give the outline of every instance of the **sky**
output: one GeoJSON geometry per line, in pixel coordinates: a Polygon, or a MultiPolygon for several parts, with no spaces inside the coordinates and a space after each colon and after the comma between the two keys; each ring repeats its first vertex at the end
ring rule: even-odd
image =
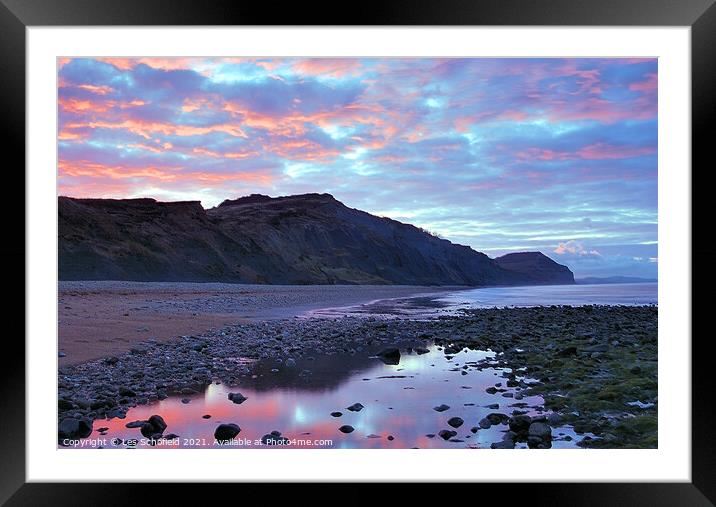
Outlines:
{"type": "Polygon", "coordinates": [[[572,269],[576,277],[625,275],[657,278],[657,59],[403,59],[185,58],[63,58],[58,60],[58,194],[76,197],[115,198],[151,197],[161,201],[198,200],[208,209],[224,200],[257,193],[275,196],[325,191],[349,206],[419,226],[457,243],[468,245],[493,257],[515,251],[540,251],[572,269]]]}

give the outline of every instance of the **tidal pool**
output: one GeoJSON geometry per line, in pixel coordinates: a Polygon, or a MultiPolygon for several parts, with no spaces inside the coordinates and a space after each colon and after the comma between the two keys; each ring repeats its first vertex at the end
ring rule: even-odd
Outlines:
{"type": "MultiPolygon", "coordinates": [[[[201,394],[166,398],[156,403],[138,406],[129,410],[124,419],[96,420],[91,438],[107,439],[107,448],[147,447],[156,448],[467,448],[489,448],[491,443],[501,441],[508,427],[505,423],[479,429],[479,421],[492,412],[510,415],[516,410],[532,415],[545,415],[542,398],[537,396],[521,398],[519,387],[506,388],[506,377],[509,371],[490,365],[495,355],[492,351],[463,350],[451,356],[437,346],[429,346],[421,355],[408,345],[401,347],[400,364],[388,364],[374,355],[378,351],[355,348],[354,352],[285,362],[266,360],[255,363],[251,372],[236,386],[230,387],[216,383],[206,386],[201,394]],[[128,422],[147,419],[154,414],[161,415],[167,425],[164,435],[179,435],[175,440],[160,440],[151,446],[138,428],[126,428],[128,422]],[[235,423],[242,429],[232,444],[219,444],[214,441],[214,430],[222,423],[235,423]],[[259,440],[274,430],[287,439],[284,445],[263,445],[259,440]],[[229,393],[240,393],[247,399],[238,405],[229,399],[229,393]],[[454,428],[447,423],[454,416],[465,420],[461,426],[454,428]],[[439,435],[441,430],[455,431],[456,435],[447,441],[439,435]],[[360,411],[351,411],[346,408],[358,403],[364,406],[360,411]],[[338,430],[345,425],[355,428],[349,434],[338,430]],[[507,390],[491,394],[485,391],[490,387],[507,390]],[[450,406],[444,411],[434,410],[441,405],[450,406]]],[[[552,448],[576,447],[577,436],[569,425],[552,429],[552,448]]],[[[527,447],[526,443],[518,443],[516,447],[527,447]]]]}

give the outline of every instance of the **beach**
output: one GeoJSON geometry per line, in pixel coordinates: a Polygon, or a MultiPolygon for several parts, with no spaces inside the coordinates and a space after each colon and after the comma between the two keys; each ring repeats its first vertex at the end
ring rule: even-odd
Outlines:
{"type": "Polygon", "coordinates": [[[198,334],[230,324],[293,317],[315,309],[343,306],[366,302],[426,294],[437,294],[456,291],[460,288],[381,285],[377,286],[353,285],[324,286],[250,285],[218,283],[181,283],[94,281],[60,281],[58,285],[58,345],[60,353],[59,366],[76,364],[129,351],[133,345],[148,340],[165,341],[184,335],[198,334]]]}
{"type": "MultiPolygon", "coordinates": [[[[125,327],[125,332],[146,324],[142,311],[159,318],[166,312],[200,313],[201,305],[228,319],[198,333],[185,330],[177,319],[161,338],[137,332],[137,339],[120,343],[124,350],[87,361],[59,366],[59,428],[74,429],[79,420],[97,434],[126,437],[127,424],[148,424],[144,416],[162,416],[171,431],[213,432],[218,423],[241,425],[247,432],[321,435],[349,446],[390,445],[398,441],[406,446],[553,447],[657,447],[657,307],[653,306],[565,306],[469,309],[431,317],[377,317],[369,314],[322,317],[309,314],[330,299],[330,306],[344,306],[391,296],[399,307],[440,307],[440,294],[424,296],[435,288],[397,287],[235,287],[233,292],[217,287],[176,284],[151,288],[143,284],[116,284],[99,296],[83,281],[84,294],[70,282],[64,287],[63,304],[100,302],[138,313],[125,327]],[[295,411],[306,404],[310,393],[319,391],[323,400],[344,385],[331,410],[297,419],[295,411]],[[191,416],[205,426],[197,430],[185,420],[193,406],[209,412],[191,416]],[[408,428],[427,421],[429,425],[419,436],[408,428]],[[348,407],[357,403],[366,408],[358,419],[348,407]],[[379,390],[360,390],[372,382],[381,382],[379,390]],[[354,418],[341,426],[334,417],[354,418]],[[400,410],[401,418],[383,416],[400,410]],[[273,417],[259,420],[267,409],[273,417]],[[292,417],[279,418],[282,409],[292,417]],[[231,400],[239,392],[241,404],[231,400]]],[[[379,305],[382,313],[392,304],[384,299],[379,305]]]]}

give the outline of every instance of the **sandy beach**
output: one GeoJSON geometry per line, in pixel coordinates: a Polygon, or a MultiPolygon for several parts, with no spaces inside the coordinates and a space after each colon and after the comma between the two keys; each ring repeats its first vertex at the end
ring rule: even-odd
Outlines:
{"type": "Polygon", "coordinates": [[[134,345],[147,340],[165,341],[180,336],[194,335],[212,331],[227,325],[263,320],[290,318],[315,309],[344,306],[380,300],[460,290],[458,287],[390,286],[358,286],[354,285],[314,286],[251,285],[214,283],[184,283],[92,281],[73,282],[61,280],[58,287],[58,326],[59,366],[69,365],[128,352],[134,345]]]}

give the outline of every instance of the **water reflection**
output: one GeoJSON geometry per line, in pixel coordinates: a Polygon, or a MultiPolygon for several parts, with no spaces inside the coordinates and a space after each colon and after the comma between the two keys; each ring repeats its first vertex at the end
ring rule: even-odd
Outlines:
{"type": "MultiPolygon", "coordinates": [[[[504,385],[503,370],[488,366],[478,370],[479,362],[493,358],[493,353],[464,350],[451,358],[432,345],[427,353],[419,354],[406,347],[401,348],[401,359],[398,365],[384,364],[368,350],[313,359],[302,359],[288,365],[274,361],[261,361],[238,387],[210,384],[201,395],[168,398],[155,404],[135,407],[128,412],[126,419],[98,420],[93,426],[106,428],[106,440],[121,439],[122,443],[116,447],[127,447],[126,440],[142,438],[139,428],[125,428],[127,422],[147,419],[154,414],[162,415],[168,426],[164,434],[177,434],[180,438],[171,444],[154,447],[214,447],[214,430],[222,423],[237,423],[242,430],[237,438],[242,447],[258,447],[257,441],[274,430],[293,442],[291,447],[308,448],[444,448],[489,447],[490,443],[500,441],[508,426],[502,425],[471,431],[484,416],[495,411],[510,415],[516,408],[533,415],[539,413],[543,401],[540,397],[506,398],[500,392],[488,394],[485,389],[498,383],[504,385]],[[248,399],[240,404],[233,403],[227,395],[239,392],[248,399]],[[446,422],[456,416],[462,418],[465,424],[455,429],[446,422]],[[458,432],[451,440],[445,440],[437,434],[446,429],[458,432]],[[359,412],[346,409],[355,403],[365,406],[359,412]],[[338,428],[345,425],[355,428],[351,433],[342,433],[338,428]],[[440,413],[433,408],[442,404],[450,406],[440,413]],[[335,412],[341,412],[339,417],[331,416],[335,412]]],[[[559,440],[566,435],[576,437],[569,427],[554,429],[553,447],[574,447],[575,441],[559,440]]],[[[518,387],[509,392],[520,394],[518,387]]],[[[219,446],[235,448],[239,445],[219,446]]]]}

